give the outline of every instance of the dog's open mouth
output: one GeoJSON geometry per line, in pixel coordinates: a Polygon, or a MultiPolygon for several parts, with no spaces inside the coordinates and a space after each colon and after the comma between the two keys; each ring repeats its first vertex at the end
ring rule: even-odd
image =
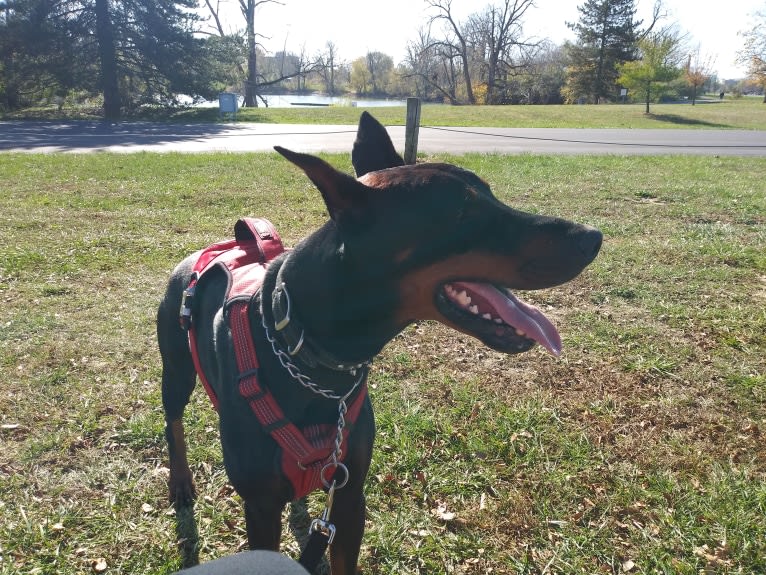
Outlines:
{"type": "Polygon", "coordinates": [[[562,346],[560,336],[556,328],[540,310],[534,306],[521,301],[507,289],[492,284],[463,281],[444,283],[437,292],[436,303],[441,313],[448,319],[457,324],[492,348],[507,353],[520,353],[528,350],[538,343],[555,356],[560,356],[562,346]]]}

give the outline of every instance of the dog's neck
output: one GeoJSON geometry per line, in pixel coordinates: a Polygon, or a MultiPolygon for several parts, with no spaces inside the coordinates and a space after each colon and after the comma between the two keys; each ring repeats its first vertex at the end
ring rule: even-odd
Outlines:
{"type": "Polygon", "coordinates": [[[271,298],[261,298],[261,305],[271,305],[273,329],[264,320],[264,327],[270,340],[274,339],[280,343],[280,348],[290,356],[312,368],[319,366],[336,371],[349,372],[354,374],[359,370],[368,366],[372,358],[356,363],[350,362],[330,351],[315,337],[308,333],[306,327],[296,313],[290,298],[290,292],[284,278],[285,263],[289,256],[280,263],[276,278],[276,282],[271,293],[271,298]]]}
{"type": "Polygon", "coordinates": [[[391,291],[377,285],[379,292],[373,292],[371,286],[359,285],[357,276],[350,272],[343,259],[343,251],[332,224],[328,224],[291,251],[270,264],[262,289],[262,312],[267,326],[283,349],[311,368],[315,365],[341,371],[351,371],[368,364],[384,345],[400,331],[401,327],[389,325],[390,314],[386,308],[391,302],[384,301],[391,291]]]}

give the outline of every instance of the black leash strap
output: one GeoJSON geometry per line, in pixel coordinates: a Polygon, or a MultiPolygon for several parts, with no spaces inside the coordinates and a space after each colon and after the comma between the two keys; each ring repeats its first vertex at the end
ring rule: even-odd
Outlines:
{"type": "Polygon", "coordinates": [[[309,573],[314,573],[320,562],[329,544],[331,535],[321,530],[312,530],[310,534],[309,539],[300,557],[299,562],[309,573]]]}
{"type": "Polygon", "coordinates": [[[329,519],[333,504],[335,490],[346,485],[349,476],[347,467],[341,463],[334,462],[326,465],[322,470],[322,481],[328,489],[326,504],[321,517],[313,520],[309,529],[309,539],[298,562],[310,573],[314,573],[327,548],[334,540],[336,529],[329,519]],[[335,470],[335,477],[331,484],[324,478],[324,472],[332,466],[335,470]],[[339,484],[337,476],[339,471],[346,475],[339,484]]]}

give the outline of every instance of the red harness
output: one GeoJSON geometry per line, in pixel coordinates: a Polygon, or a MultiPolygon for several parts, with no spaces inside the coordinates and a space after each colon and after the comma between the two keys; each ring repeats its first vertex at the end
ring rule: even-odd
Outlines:
{"type": "MultiPolygon", "coordinates": [[[[285,251],[278,233],[271,223],[264,219],[242,218],[235,224],[235,238],[214,244],[203,250],[194,266],[190,283],[184,294],[180,315],[181,326],[189,331],[189,344],[196,371],[214,407],[218,410],[218,398],[202,370],[197,347],[196,331],[192,319],[192,301],[200,278],[215,266],[223,266],[230,278],[225,304],[235,352],[238,374],[237,379],[240,393],[247,401],[264,430],[268,432],[281,448],[281,469],[292,484],[295,500],[322,486],[322,471],[334,453],[338,427],[336,423],[313,425],[300,429],[287,419],[269,389],[261,386],[258,380],[259,364],[250,325],[251,305],[254,295],[260,290],[268,262],[285,251]]],[[[341,459],[346,452],[347,438],[367,395],[367,385],[363,382],[345,415],[346,425],[342,432],[341,459]]]]}

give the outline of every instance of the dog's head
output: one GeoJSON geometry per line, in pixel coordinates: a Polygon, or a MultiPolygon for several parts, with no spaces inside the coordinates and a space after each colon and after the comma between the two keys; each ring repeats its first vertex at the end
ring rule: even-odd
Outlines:
{"type": "Polygon", "coordinates": [[[434,319],[476,338],[495,350],[510,353],[524,352],[538,343],[557,356],[562,344],[556,328],[538,309],[519,300],[511,290],[531,290],[551,287],[572,280],[597,256],[603,238],[598,230],[561,219],[531,214],[512,209],[495,198],[486,182],[473,173],[450,164],[432,163],[406,165],[396,151],[384,127],[365,111],[361,118],[352,157],[358,180],[335,169],[320,158],[276,147],[277,151],[302,169],[320,190],[330,214],[333,230],[339,236],[337,258],[342,261],[346,285],[338,286],[339,298],[348,301],[353,294],[365,293],[370,304],[357,307],[358,327],[373,330],[384,324],[385,340],[416,319],[434,319]]]}

